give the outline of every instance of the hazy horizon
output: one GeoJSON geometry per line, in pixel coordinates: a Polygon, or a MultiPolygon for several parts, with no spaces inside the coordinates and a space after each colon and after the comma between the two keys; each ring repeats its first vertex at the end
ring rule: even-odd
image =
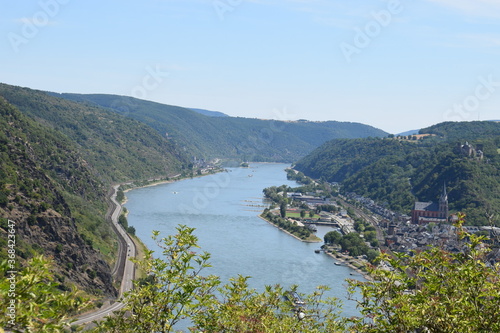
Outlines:
{"type": "Polygon", "coordinates": [[[2,53],[0,57],[1,81],[9,84],[62,93],[99,93],[132,96],[165,104],[223,112],[228,115],[264,119],[325,121],[329,120],[359,122],[395,133],[421,128],[445,121],[494,120],[500,113],[500,3],[489,0],[425,0],[417,3],[408,1],[360,1],[355,4],[322,0],[182,0],[130,2],[76,2],[68,0],[42,0],[38,2],[16,2],[5,5],[0,27],[2,53]]]}

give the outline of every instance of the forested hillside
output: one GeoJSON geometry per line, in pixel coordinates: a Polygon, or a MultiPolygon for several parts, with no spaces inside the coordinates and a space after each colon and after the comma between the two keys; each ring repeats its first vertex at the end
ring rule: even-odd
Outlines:
{"type": "Polygon", "coordinates": [[[296,163],[295,168],[314,178],[320,178],[332,182],[340,182],[344,192],[353,192],[368,197],[397,211],[409,213],[415,201],[437,201],[445,183],[448,190],[451,212],[462,211],[468,214],[469,220],[479,224],[486,224],[492,215],[498,225],[500,206],[500,124],[491,122],[473,122],[471,123],[446,123],[422,130],[421,133],[433,133],[439,135],[421,140],[403,140],[398,138],[343,140],[334,140],[327,143],[296,163]],[[468,142],[475,150],[474,154],[470,155],[461,148],[468,142]],[[479,149],[484,154],[480,157],[479,149]]]}
{"type": "Polygon", "coordinates": [[[420,130],[420,134],[434,134],[444,139],[458,141],[486,139],[500,135],[500,122],[496,121],[473,121],[468,123],[458,122],[446,122],[434,125],[420,130]]]}
{"type": "MultiPolygon", "coordinates": [[[[22,261],[39,254],[53,257],[56,265],[54,269],[56,278],[67,287],[73,284],[91,293],[111,296],[116,294],[112,281],[110,265],[116,260],[117,242],[110,225],[104,220],[107,207],[105,197],[112,183],[172,176],[183,172],[189,162],[183,153],[179,153],[169,141],[147,125],[95,106],[90,106],[51,96],[39,91],[0,84],[1,113],[0,126],[1,153],[0,186],[0,211],[1,225],[0,232],[5,233],[8,218],[15,222],[19,240],[16,250],[22,261]]],[[[2,245],[0,258],[5,258],[7,247],[2,245]]],[[[6,237],[0,237],[1,242],[5,242],[6,237]]]]}
{"type": "Polygon", "coordinates": [[[109,183],[177,174],[183,166],[188,165],[187,158],[176,150],[170,142],[149,127],[141,123],[98,107],[82,104],[51,96],[43,92],[29,89],[0,84],[0,95],[22,112],[41,123],[62,133],[76,144],[86,162],[90,164],[96,172],[94,176],[101,180],[109,183]]]}
{"type": "Polygon", "coordinates": [[[388,135],[383,131],[364,124],[340,122],[309,122],[305,121],[289,122],[233,117],[209,117],[185,108],[145,101],[123,96],[104,95],[56,94],[55,95],[72,100],[100,106],[142,122],[157,130],[162,136],[166,136],[181,149],[198,158],[219,158],[254,161],[291,162],[301,158],[326,141],[336,138],[378,137],[388,135]]]}
{"type": "Polygon", "coordinates": [[[7,258],[7,218],[15,222],[16,247],[16,262],[21,265],[26,260],[38,254],[44,254],[53,257],[56,263],[55,272],[56,280],[67,288],[74,284],[92,293],[108,296],[116,295],[116,291],[113,287],[110,266],[103,259],[114,255],[115,238],[103,216],[105,210],[104,201],[105,188],[102,183],[94,178],[92,170],[71,141],[55,131],[28,118],[0,97],[0,194],[0,244],[0,261],[7,258]]]}

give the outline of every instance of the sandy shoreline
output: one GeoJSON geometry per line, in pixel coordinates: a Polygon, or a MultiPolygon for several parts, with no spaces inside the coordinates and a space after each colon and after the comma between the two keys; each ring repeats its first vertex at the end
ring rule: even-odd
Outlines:
{"type": "Polygon", "coordinates": [[[162,180],[145,185],[137,186],[132,187],[124,190],[123,192],[126,193],[132,190],[138,189],[141,188],[151,187],[159,185],[172,183],[180,180],[187,179],[185,178],[181,179],[171,180],[162,180]]]}

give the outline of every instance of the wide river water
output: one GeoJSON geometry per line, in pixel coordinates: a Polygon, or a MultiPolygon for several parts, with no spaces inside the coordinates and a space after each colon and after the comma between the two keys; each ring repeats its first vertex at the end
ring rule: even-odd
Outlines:
{"type": "MultiPolygon", "coordinates": [[[[287,180],[284,170],[289,165],[283,164],[264,164],[256,163],[247,168],[229,168],[228,172],[133,190],[127,193],[128,200],[125,206],[129,212],[128,218],[129,224],[135,227],[137,236],[152,250],[159,250],[151,237],[153,230],[159,230],[163,236],[175,233],[175,228],[180,224],[196,228],[195,232],[202,250],[211,253],[212,268],[205,272],[220,276],[223,282],[228,282],[230,277],[235,277],[239,274],[250,277],[250,286],[262,292],[265,285],[280,284],[285,287],[295,284],[299,285],[299,292],[312,293],[317,285],[328,285],[331,289],[328,295],[343,299],[343,315],[348,316],[359,315],[354,303],[346,300],[347,292],[345,280],[349,278],[364,279],[348,267],[335,265],[335,259],[323,253],[317,255],[314,250],[319,249],[322,243],[304,243],[281,231],[257,216],[266,206],[262,191],[266,187],[283,185],[298,186],[297,182],[287,180]]],[[[332,228],[320,227],[317,234],[320,238],[332,228]]]]}

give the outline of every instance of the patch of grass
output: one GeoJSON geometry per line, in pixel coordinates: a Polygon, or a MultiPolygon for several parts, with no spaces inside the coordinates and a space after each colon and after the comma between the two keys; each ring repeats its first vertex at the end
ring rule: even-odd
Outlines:
{"type": "MultiPolygon", "coordinates": [[[[301,212],[289,212],[287,211],[286,217],[295,218],[301,218],[300,213],[301,212]]],[[[304,219],[310,219],[309,213],[310,212],[306,211],[306,215],[305,215],[304,219]]],[[[311,218],[316,219],[320,218],[320,216],[316,214],[311,218]]]]}
{"type": "Polygon", "coordinates": [[[313,232],[310,236],[305,239],[305,241],[310,242],[322,242],[323,240],[318,237],[317,237],[313,232]]]}
{"type": "MultiPolygon", "coordinates": [[[[147,249],[146,245],[136,236],[134,236],[130,235],[135,244],[137,253],[135,258],[140,261],[143,261],[145,257],[145,253],[147,249]]],[[[135,279],[137,280],[146,277],[146,273],[136,265],[135,279]]]]}

